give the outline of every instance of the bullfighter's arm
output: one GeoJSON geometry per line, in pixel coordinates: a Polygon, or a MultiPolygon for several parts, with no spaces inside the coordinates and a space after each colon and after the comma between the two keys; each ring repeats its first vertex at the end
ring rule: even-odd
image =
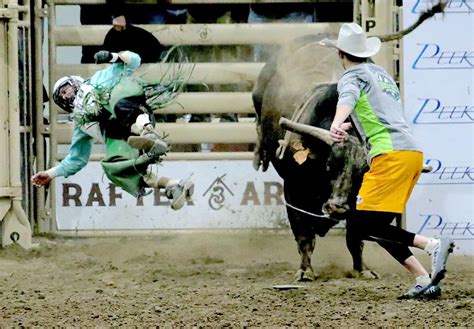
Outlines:
{"type": "Polygon", "coordinates": [[[349,122],[345,123],[346,120],[352,112],[359,98],[361,91],[361,85],[364,76],[362,71],[361,77],[355,72],[350,71],[345,73],[338,83],[337,88],[339,95],[336,109],[336,113],[330,128],[330,137],[336,142],[343,142],[347,134],[347,130],[353,126],[349,122]]]}
{"type": "Polygon", "coordinates": [[[331,125],[330,131],[330,135],[332,139],[336,142],[343,142],[347,134],[347,130],[351,128],[352,126],[350,122],[344,122],[352,112],[353,108],[348,105],[344,104],[338,104],[335,116],[331,125]]]}

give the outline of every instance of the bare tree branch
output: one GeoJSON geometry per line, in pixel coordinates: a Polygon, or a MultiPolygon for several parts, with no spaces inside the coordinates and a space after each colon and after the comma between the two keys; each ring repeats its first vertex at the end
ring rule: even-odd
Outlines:
{"type": "Polygon", "coordinates": [[[432,7],[428,10],[422,13],[419,17],[417,21],[406,29],[392,34],[377,36],[382,42],[386,42],[400,39],[414,30],[426,20],[432,17],[438,13],[443,13],[446,6],[446,1],[442,0],[439,3],[432,7]]]}

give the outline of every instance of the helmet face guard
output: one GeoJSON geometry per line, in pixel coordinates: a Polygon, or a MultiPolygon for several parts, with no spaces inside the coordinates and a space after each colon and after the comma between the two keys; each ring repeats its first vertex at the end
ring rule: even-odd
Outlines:
{"type": "Polygon", "coordinates": [[[67,76],[58,80],[55,84],[53,88],[53,99],[56,104],[61,108],[69,113],[73,111],[74,107],[74,103],[75,97],[78,91],[80,86],[84,81],[81,77],[77,76],[67,76]],[[65,97],[63,90],[67,86],[71,86],[73,89],[73,96],[65,97]]]}

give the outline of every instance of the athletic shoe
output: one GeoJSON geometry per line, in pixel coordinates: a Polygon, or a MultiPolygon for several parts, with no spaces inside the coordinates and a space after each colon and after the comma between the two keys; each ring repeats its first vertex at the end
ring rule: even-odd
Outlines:
{"type": "Polygon", "coordinates": [[[431,299],[435,299],[440,297],[442,291],[440,286],[436,285],[430,285],[422,294],[420,297],[422,298],[431,299]]]}
{"type": "Polygon", "coordinates": [[[428,276],[422,277],[417,278],[416,283],[404,294],[398,297],[398,299],[432,299],[440,297],[441,293],[441,288],[436,285],[432,285],[428,276]]]}
{"type": "Polygon", "coordinates": [[[173,210],[177,210],[181,209],[184,205],[185,201],[190,201],[192,196],[194,192],[194,183],[188,179],[184,179],[177,182],[166,187],[165,192],[167,197],[172,200],[171,203],[171,207],[173,210]]]}
{"type": "Polygon", "coordinates": [[[168,152],[169,148],[167,143],[159,138],[154,134],[148,134],[141,136],[130,136],[127,141],[128,145],[134,148],[142,150],[147,153],[150,157],[154,158],[158,158],[164,155],[168,152]]]}
{"type": "Polygon", "coordinates": [[[446,266],[448,257],[450,253],[452,253],[455,246],[453,240],[448,238],[442,237],[439,243],[433,250],[432,255],[431,253],[432,262],[431,285],[436,286],[444,278],[446,270],[446,266]]]}

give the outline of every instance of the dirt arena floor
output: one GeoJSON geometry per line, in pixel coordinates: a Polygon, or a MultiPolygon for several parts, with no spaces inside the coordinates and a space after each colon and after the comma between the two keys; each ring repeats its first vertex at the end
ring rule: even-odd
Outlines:
{"type": "MultiPolygon", "coordinates": [[[[25,251],[16,246],[0,249],[0,327],[102,326],[227,327],[384,327],[388,326],[445,327],[473,327],[474,266],[472,257],[452,256],[449,261],[449,272],[443,286],[443,297],[433,301],[400,301],[395,298],[405,291],[412,282],[408,274],[380,248],[373,244],[368,244],[365,252],[367,263],[383,276],[379,281],[350,278],[351,259],[345,248],[343,236],[333,235],[317,241],[317,252],[313,257],[314,268],[320,274],[318,280],[295,290],[276,290],[272,286],[293,283],[293,275],[300,261],[290,231],[197,232],[169,233],[153,237],[82,239],[34,239],[41,244],[38,250],[25,251]]],[[[420,259],[428,266],[429,260],[424,254],[420,259]]]]}

